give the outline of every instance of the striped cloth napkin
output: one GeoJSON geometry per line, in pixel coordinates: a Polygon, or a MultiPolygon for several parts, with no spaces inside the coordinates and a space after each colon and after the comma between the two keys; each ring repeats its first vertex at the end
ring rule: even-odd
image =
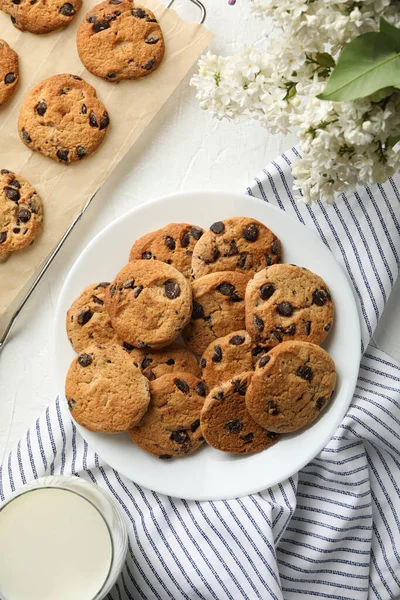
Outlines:
{"type": "Polygon", "coordinates": [[[355,290],[362,327],[363,356],[356,391],[348,413],[327,447],[296,476],[273,488],[255,495],[231,501],[193,502],[158,495],[123,478],[96,455],[77,432],[64,405],[57,400],[26,434],[0,470],[0,499],[4,500],[14,490],[33,478],[55,473],[74,474],[98,484],[116,499],[125,515],[130,537],[127,563],[115,587],[107,597],[111,600],[132,599],[275,600],[309,598],[352,600],[400,598],[400,366],[369,343],[396,279],[399,267],[400,229],[400,177],[396,176],[384,185],[360,189],[354,194],[344,195],[337,205],[304,206],[293,199],[290,165],[297,153],[294,149],[274,162],[258,176],[248,189],[248,193],[278,206],[318,233],[347,272],[355,290]]]}

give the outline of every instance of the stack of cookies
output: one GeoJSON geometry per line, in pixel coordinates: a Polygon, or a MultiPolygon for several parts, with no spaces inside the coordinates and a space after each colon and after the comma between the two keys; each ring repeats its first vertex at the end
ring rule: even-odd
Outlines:
{"type": "Polygon", "coordinates": [[[336,377],[334,361],[320,345],[332,327],[335,311],[329,288],[319,276],[302,267],[281,263],[281,242],[263,223],[244,217],[236,217],[214,223],[208,230],[188,223],[172,223],[137,240],[131,250],[128,263],[111,282],[97,283],[87,287],[67,312],[67,334],[78,355],[71,365],[66,382],[66,396],[73,418],[87,429],[107,433],[128,431],[132,441],[144,450],[163,459],[191,454],[204,442],[222,451],[248,453],[268,448],[284,434],[309,426],[328,405],[335,389],[336,377]]]}

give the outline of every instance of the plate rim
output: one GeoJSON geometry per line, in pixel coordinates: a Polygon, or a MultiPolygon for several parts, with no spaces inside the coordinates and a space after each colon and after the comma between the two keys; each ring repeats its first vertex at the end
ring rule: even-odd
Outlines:
{"type": "MultiPolygon", "coordinates": [[[[214,190],[187,190],[189,191],[172,193],[143,202],[120,215],[98,231],[80,253],[70,268],[59,293],[53,320],[53,338],[52,342],[53,354],[53,362],[56,374],[56,389],[65,409],[66,404],[64,386],[60,386],[60,372],[57,348],[57,325],[66,318],[62,310],[62,302],[69,284],[81,262],[100,238],[108,231],[112,229],[129,216],[133,215],[144,208],[148,209],[157,205],[166,203],[170,200],[189,197],[194,201],[199,198],[220,196],[228,199],[249,200],[263,207],[285,216],[298,226],[303,226],[317,241],[333,259],[343,276],[353,299],[352,310],[355,316],[354,323],[357,330],[357,337],[360,341],[359,348],[357,355],[358,363],[361,359],[361,333],[360,318],[354,292],[346,272],[331,251],[314,231],[278,207],[254,196],[244,193],[214,190]]],[[[329,427],[329,433],[324,436],[311,452],[306,453],[300,467],[296,468],[291,474],[284,477],[276,476],[268,486],[256,484],[239,495],[227,494],[223,496],[219,494],[213,496],[209,494],[203,495],[199,494],[195,495],[173,496],[169,489],[163,488],[163,482],[161,481],[156,493],[181,498],[192,501],[207,501],[228,500],[248,496],[270,488],[293,476],[303,469],[310,461],[322,451],[334,434],[347,412],[351,402],[358,378],[358,370],[354,370],[349,385],[351,392],[343,414],[339,414],[329,427]]],[[[124,469],[105,460],[106,464],[140,486],[151,490],[146,484],[141,482],[141,477],[133,479],[124,469]]],[[[73,420],[75,425],[86,442],[85,434],[86,430],[73,420]]],[[[98,451],[95,443],[91,441],[87,444],[101,457],[102,453],[98,451]]]]}

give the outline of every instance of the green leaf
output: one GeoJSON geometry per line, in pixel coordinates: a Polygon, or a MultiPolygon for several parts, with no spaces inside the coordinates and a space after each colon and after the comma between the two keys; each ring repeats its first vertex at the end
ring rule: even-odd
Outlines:
{"type": "Polygon", "coordinates": [[[315,59],[317,63],[323,67],[331,68],[335,67],[335,61],[332,56],[328,53],[326,52],[322,52],[324,53],[317,53],[315,59]]]}
{"type": "Polygon", "coordinates": [[[386,144],[389,148],[393,148],[400,140],[400,135],[398,136],[391,136],[387,139],[386,144]]]}
{"type": "Polygon", "coordinates": [[[323,92],[317,97],[323,100],[338,101],[342,102],[349,101],[368,96],[384,88],[400,86],[400,30],[387,23],[382,17],[381,22],[381,31],[363,34],[356,38],[344,48],[323,92]]]}
{"type": "Polygon", "coordinates": [[[389,96],[393,93],[394,88],[392,87],[386,87],[372,94],[371,98],[373,102],[378,102],[389,96]]]}

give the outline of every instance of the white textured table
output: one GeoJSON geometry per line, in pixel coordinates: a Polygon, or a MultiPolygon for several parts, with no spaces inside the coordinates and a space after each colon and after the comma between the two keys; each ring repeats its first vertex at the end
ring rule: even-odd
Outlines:
{"type": "MultiPolygon", "coordinates": [[[[250,123],[235,124],[215,121],[200,110],[187,77],[135,147],[114,172],[95,199],[94,204],[69,239],[17,322],[11,338],[0,355],[0,464],[7,453],[57,393],[53,376],[52,336],[54,310],[63,281],[73,263],[92,237],[113,219],[139,204],[169,193],[188,190],[225,190],[242,192],[254,175],[272,159],[294,143],[295,139],[268,135],[259,125],[250,123]]],[[[227,55],[239,47],[262,37],[262,26],[250,15],[249,4],[246,0],[239,0],[234,7],[228,6],[227,0],[204,0],[208,13],[206,24],[217,36],[210,49],[227,55]]],[[[400,318],[396,310],[400,297],[400,286],[396,288],[375,339],[378,346],[396,358],[400,358],[400,318]]],[[[177,0],[176,7],[180,14],[194,20],[199,16],[196,9],[188,4],[188,0],[177,0]]]]}

